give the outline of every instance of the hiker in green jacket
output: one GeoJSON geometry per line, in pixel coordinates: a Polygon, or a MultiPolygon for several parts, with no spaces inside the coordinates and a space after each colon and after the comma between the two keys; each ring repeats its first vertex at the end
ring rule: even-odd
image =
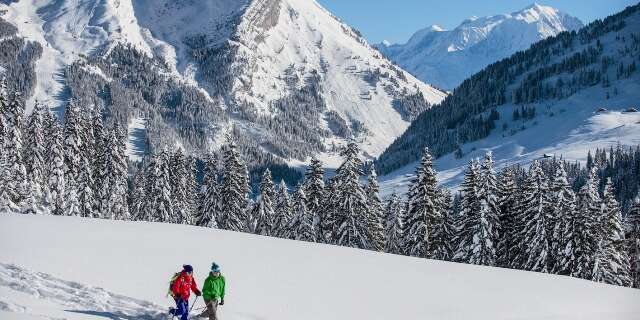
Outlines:
{"type": "Polygon", "coordinates": [[[218,305],[224,305],[225,287],[225,278],[221,273],[220,266],[213,262],[211,269],[211,272],[205,281],[202,289],[202,293],[206,306],[206,310],[199,317],[208,317],[209,320],[218,320],[217,313],[217,309],[218,305]]]}

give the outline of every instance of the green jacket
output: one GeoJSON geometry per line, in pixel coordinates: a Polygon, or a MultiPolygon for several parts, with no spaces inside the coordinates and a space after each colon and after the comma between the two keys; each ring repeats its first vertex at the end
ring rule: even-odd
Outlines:
{"type": "Polygon", "coordinates": [[[223,300],[225,295],[225,279],[222,274],[218,277],[214,277],[211,272],[206,279],[202,291],[203,298],[208,301],[216,299],[217,300],[223,300]]]}

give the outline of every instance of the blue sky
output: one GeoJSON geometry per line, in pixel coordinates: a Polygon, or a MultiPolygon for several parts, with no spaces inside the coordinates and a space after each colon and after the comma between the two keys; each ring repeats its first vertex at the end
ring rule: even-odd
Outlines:
{"type": "MultiPolygon", "coordinates": [[[[453,28],[465,19],[471,16],[483,16],[514,12],[531,5],[535,0],[502,0],[498,1],[466,0],[316,0],[323,6],[347,23],[361,31],[370,43],[377,43],[386,39],[393,43],[404,42],[417,30],[433,24],[437,24],[449,29],[453,28]]],[[[602,18],[619,11],[630,5],[636,4],[638,0],[541,0],[537,3],[554,7],[569,14],[577,17],[586,23],[598,18],[602,18]]]]}

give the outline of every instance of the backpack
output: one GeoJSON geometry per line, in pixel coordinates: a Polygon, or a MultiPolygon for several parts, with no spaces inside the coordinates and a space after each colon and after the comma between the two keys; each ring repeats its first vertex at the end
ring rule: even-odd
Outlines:
{"type": "Polygon", "coordinates": [[[170,279],[169,286],[167,294],[167,296],[171,295],[170,296],[174,297],[174,294],[172,289],[175,282],[179,277],[180,276],[180,272],[176,272],[170,279]]]}

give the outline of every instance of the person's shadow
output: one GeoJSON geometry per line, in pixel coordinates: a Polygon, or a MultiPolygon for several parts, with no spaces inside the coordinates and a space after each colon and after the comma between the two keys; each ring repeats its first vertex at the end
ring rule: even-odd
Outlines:
{"type": "Polygon", "coordinates": [[[152,320],[165,319],[166,315],[164,316],[160,314],[148,315],[128,315],[121,312],[96,311],[86,310],[64,310],[67,312],[83,314],[91,315],[99,317],[103,317],[108,319],[117,320],[152,320]]]}

